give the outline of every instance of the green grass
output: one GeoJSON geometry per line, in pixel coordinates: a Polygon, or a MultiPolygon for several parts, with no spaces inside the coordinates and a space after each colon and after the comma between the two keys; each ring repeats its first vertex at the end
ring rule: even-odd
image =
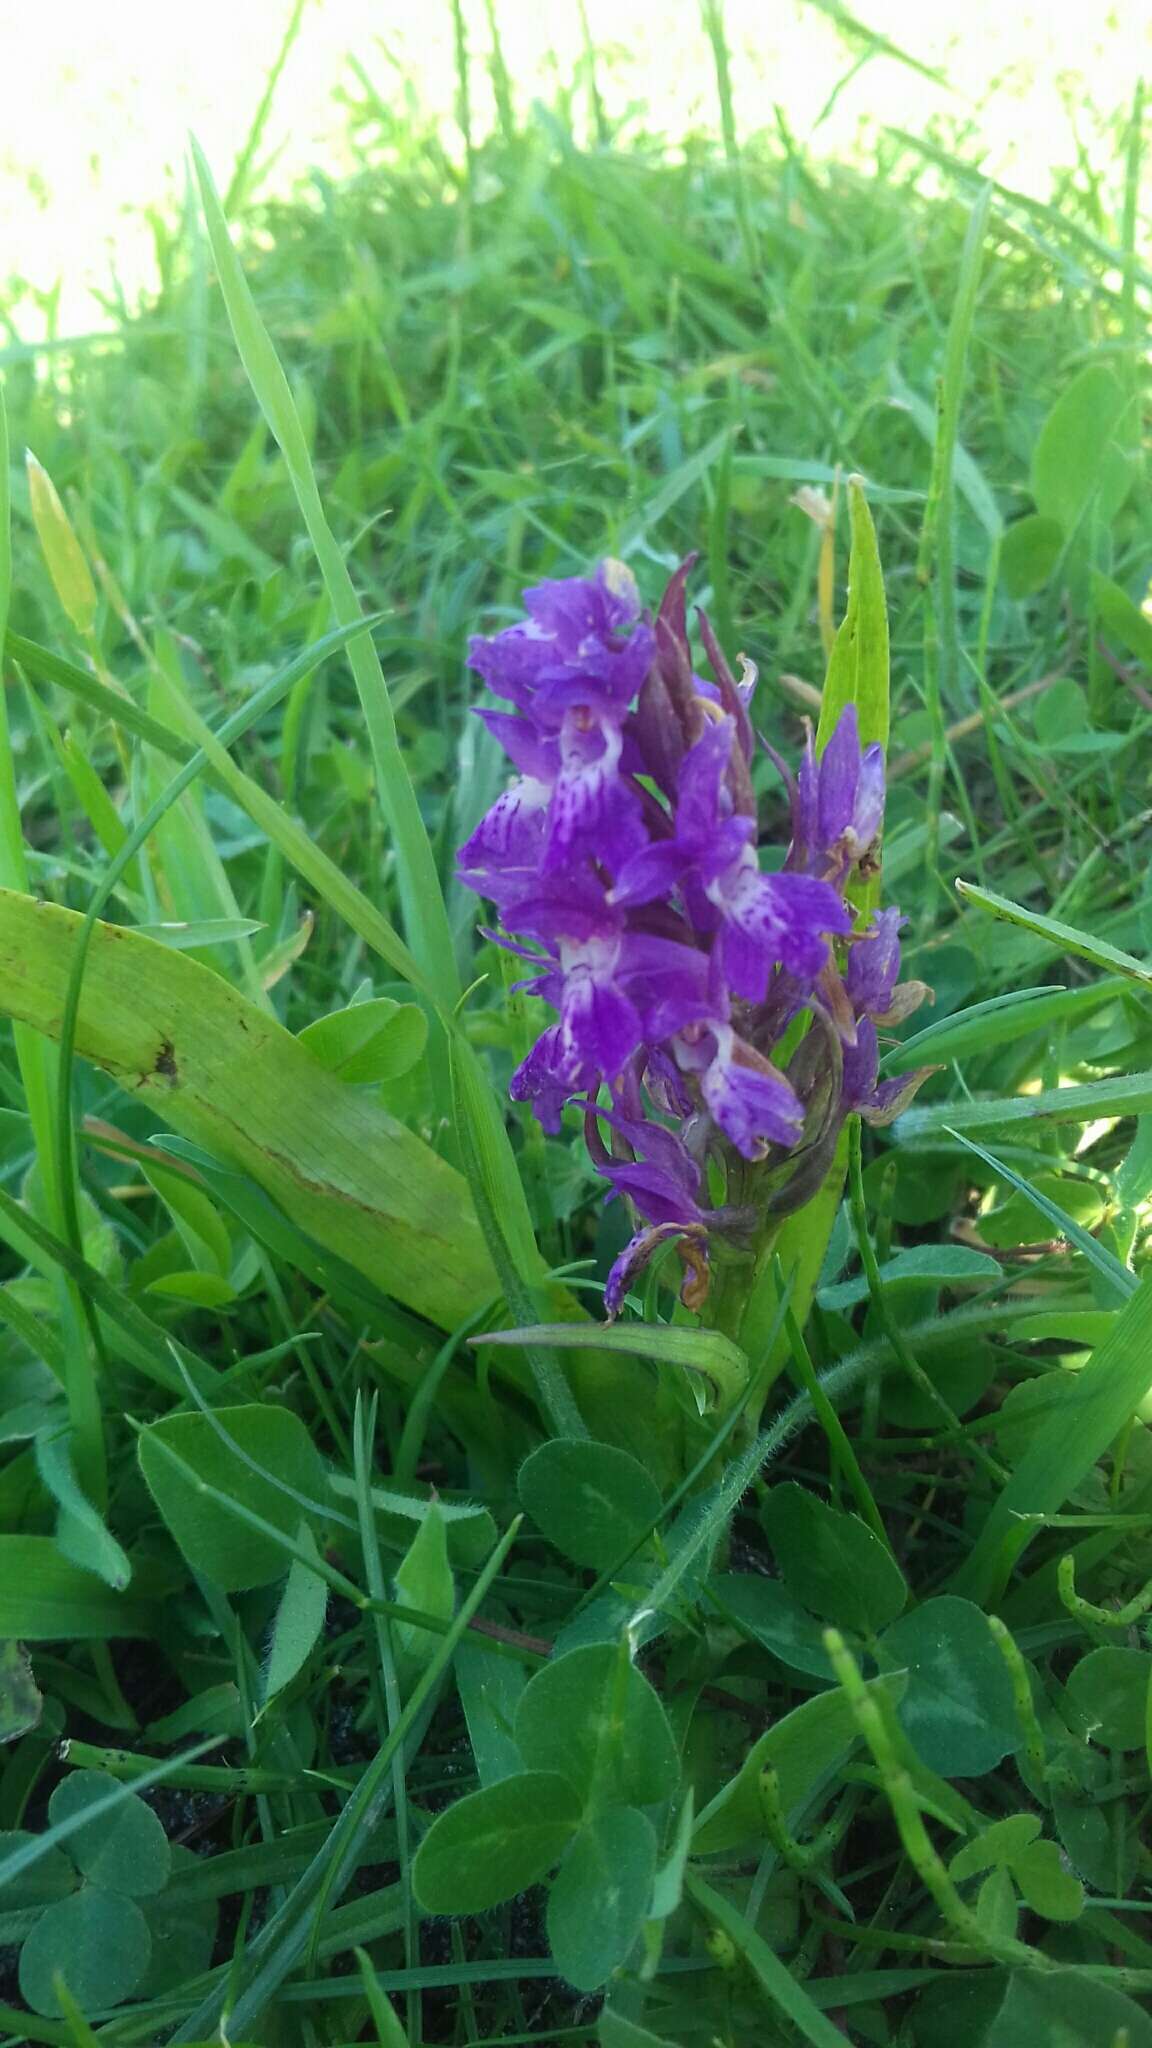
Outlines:
{"type": "Polygon", "coordinates": [[[2,351],[12,459],[11,584],[0,765],[0,1081],[0,1640],[0,1831],[0,1933],[0,2041],[343,2043],[495,2042],[1008,2044],[1064,2022],[1072,2043],[1152,2039],[1147,1857],[1150,1537],[1148,1233],[1152,1119],[1149,516],[1139,432],[1147,306],[1139,126],[1119,127],[1112,179],[1076,168],[1042,207],[985,184],[959,151],[888,135],[870,167],[817,166],[784,133],[741,139],[726,95],[723,8],[708,5],[719,136],[615,142],[593,88],[518,125],[503,73],[498,128],[454,155],[433,127],[356,89],[357,178],[265,204],[234,176],[236,264],[203,166],[204,215],[159,227],[162,290],[109,336],[2,351]],[[795,1271],[762,1274],[745,1350],[685,1323],[661,1285],[605,1341],[587,1318],[625,1225],[601,1204],[576,1128],[546,1140],[504,1097],[536,1024],[452,875],[453,850],[500,787],[503,767],[469,711],[466,636],[510,619],[524,583],[623,554],[650,601],[688,549],[721,641],[760,663],[759,725],[794,758],[847,594],[847,475],[861,474],[877,530],[891,632],[891,793],[882,894],[907,912],[907,969],[936,991],[889,1066],[939,1061],[917,1104],[790,1228],[795,1271]],[[792,497],[804,485],[838,501],[830,615],[819,524],[792,497]],[[68,1804],[74,1783],[108,1795],[104,1864],[68,1804]],[[605,1870],[633,1905],[618,1954],[604,1925],[605,1870]],[[143,1888],[141,1793],[170,1843],[143,1888]],[[60,493],[31,519],[25,445],[60,493]],[[545,1898],[577,1804],[580,1852],[545,1898]]]}

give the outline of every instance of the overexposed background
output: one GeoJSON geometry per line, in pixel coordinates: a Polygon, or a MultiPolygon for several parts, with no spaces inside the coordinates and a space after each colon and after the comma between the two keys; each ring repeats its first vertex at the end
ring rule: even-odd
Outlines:
{"type": "MultiPolygon", "coordinates": [[[[21,278],[45,293],[63,283],[55,318],[62,334],[103,323],[96,293],[115,275],[130,297],[153,275],[145,209],[180,193],[186,132],[198,133],[223,188],[265,89],[296,0],[102,0],[0,0],[0,37],[7,87],[0,143],[0,279],[21,278]]],[[[944,91],[890,58],[868,54],[830,19],[835,0],[726,0],[738,121],[744,133],[772,124],[779,105],[797,139],[823,154],[867,148],[869,130],[884,122],[920,131],[933,116],[947,119],[989,170],[1039,197],[1047,194],[1052,169],[1097,154],[1106,122],[1129,106],[1136,78],[1152,65],[1152,11],[1145,0],[1049,0],[854,0],[852,12],[926,65],[945,70],[953,90],[944,91]]],[[[453,121],[456,87],[451,0],[302,0],[302,25],[276,88],[261,156],[274,156],[263,189],[282,190],[313,163],[336,173],[347,163],[337,94],[354,54],[386,101],[412,91],[448,125],[453,121]]],[[[613,116],[644,108],[646,123],[674,136],[716,120],[714,74],[696,0],[585,0],[603,100],[613,116]]],[[[520,104],[549,98],[580,75],[583,30],[575,0],[462,0],[477,126],[487,119],[486,67],[494,12],[520,104]]],[[[17,326],[27,336],[46,315],[24,299],[17,326]]]]}

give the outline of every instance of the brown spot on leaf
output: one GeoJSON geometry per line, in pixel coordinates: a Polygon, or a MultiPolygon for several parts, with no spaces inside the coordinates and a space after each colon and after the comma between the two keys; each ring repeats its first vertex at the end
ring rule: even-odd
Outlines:
{"type": "Polygon", "coordinates": [[[170,1039],[165,1038],[162,1042],[154,1064],[154,1073],[175,1082],[178,1078],[178,1070],[173,1043],[170,1039]]]}

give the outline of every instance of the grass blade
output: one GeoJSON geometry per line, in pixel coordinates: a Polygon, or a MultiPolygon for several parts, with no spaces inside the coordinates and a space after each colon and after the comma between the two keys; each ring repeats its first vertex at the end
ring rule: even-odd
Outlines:
{"type": "Polygon", "coordinates": [[[1035,1123],[1047,1127],[1065,1123],[1085,1123],[1099,1118],[1140,1115],[1152,1109],[1152,1071],[1142,1071],[1135,1074],[1017,1096],[988,1100],[973,1099],[918,1106],[906,1110],[894,1127],[897,1140],[906,1142],[938,1133],[998,1128],[1007,1125],[1035,1123]]]}
{"type": "Polygon", "coordinates": [[[1067,1385],[1065,1397],[1039,1421],[1023,1457],[995,1502],[973,1548],[952,1581],[951,1590],[985,1604],[999,1596],[1009,1570],[1040,1527],[1019,1517],[1055,1514],[1125,1428],[1152,1383],[1152,1280],[1145,1279],[1118,1315],[1107,1338],[1067,1385]]]}
{"type": "Polygon", "coordinates": [[[760,1983],[769,2001],[813,2048],[843,2048],[844,2035],[809,1998],[802,1985],[726,1895],[719,1893],[691,1868],[685,1874],[685,1889],[706,1918],[725,1933],[760,1983]]]}
{"type": "Polygon", "coordinates": [[[929,708],[934,720],[940,768],[943,760],[943,703],[953,704],[957,696],[961,661],[956,607],[954,478],[960,407],[992,187],[986,183],[974,204],[963,248],[946,346],[930,482],[922,527],[917,574],[926,583],[936,558],[941,661],[930,669],[929,708]]]}
{"type": "Polygon", "coordinates": [[[1057,984],[1010,992],[967,1007],[932,1023],[907,1038],[885,1055],[880,1066],[885,1074],[920,1064],[925,1057],[934,1061],[953,1060],[970,1052],[980,1053],[1070,1018],[1078,1018],[1124,994],[1125,982],[1111,978],[1084,988],[1069,989],[1057,984]]]}
{"type": "Polygon", "coordinates": [[[748,1379],[748,1360],[738,1345],[719,1331],[631,1322],[612,1325],[551,1324],[477,1335],[470,1340],[473,1345],[527,1346],[541,1344],[562,1348],[598,1349],[644,1358],[701,1373],[712,1381],[724,1406],[740,1398],[748,1379]]]}
{"type": "MultiPolygon", "coordinates": [[[[316,1905],[321,1895],[333,1899],[354,1873],[361,1847],[378,1822],[387,1791],[393,1759],[434,1694],[470,1621],[480,1608],[515,1541],[520,1525],[518,1518],[499,1542],[409,1697],[389,1734],[361,1777],[324,1844],[284,1902],[246,1951],[245,1968],[256,1967],[230,2011],[230,2031],[238,2032],[253,2024],[289,1973],[310,1938],[316,1905]]],[[[174,2042],[195,2042],[217,2028],[230,1986],[226,1982],[212,1992],[171,2037],[174,2042]]]]}
{"type": "Polygon", "coordinates": [[[956,884],[957,892],[968,902],[1053,943],[1061,952],[1074,954],[1112,972],[1124,975],[1146,988],[1152,988],[1152,969],[1124,951],[1077,928],[1019,905],[990,891],[959,879],[956,884]]]}
{"type": "MultiPolygon", "coordinates": [[[[336,620],[346,628],[359,622],[363,614],[343,554],[328,523],[296,406],[284,370],[257,310],[232,242],[206,159],[194,141],[193,154],[209,238],[237,348],[255,396],[284,458],[336,620]]],[[[395,718],[379,659],[371,643],[361,637],[350,646],[349,657],[365,719],[376,775],[378,797],[394,844],[405,929],[412,950],[439,1003],[449,1009],[460,994],[450,927],[435,860],[408,770],[400,750],[395,718]]]]}
{"type": "Polygon", "coordinates": [[[1020,1193],[1052,1223],[1059,1236],[1077,1248],[1089,1262],[1100,1277],[1110,1297],[1118,1304],[1124,1304],[1137,1289],[1138,1279],[1111,1251],[1077,1223],[1055,1202],[1025,1177],[978,1143],[966,1138],[958,1131],[945,1126],[946,1132],[979,1158],[1020,1193]]]}
{"type": "Polygon", "coordinates": [[[35,679],[58,684],[124,729],[172,759],[188,763],[200,749],[204,757],[205,773],[230,795],[282,854],[287,862],[373,951],[417,990],[428,993],[418,965],[389,921],[274,798],[231,760],[220,732],[215,734],[186,700],[178,706],[178,715],[193,736],[188,740],[80,668],[21,636],[8,634],[8,652],[35,679]]]}
{"type": "MultiPolygon", "coordinates": [[[[18,1066],[44,1190],[44,1210],[50,1224],[68,1237],[77,1206],[74,1160],[61,1158],[61,1140],[72,1133],[70,1123],[53,1091],[50,1050],[40,1035],[18,1022],[12,1027],[18,1066]]],[[[106,1502],[106,1475],[103,1421],[95,1372],[96,1339],[86,1323],[83,1299],[73,1280],[58,1270],[53,1277],[58,1296],[67,1363],[66,1391],[81,1480],[99,1510],[106,1502]]],[[[5,687],[0,676],[0,887],[27,893],[30,885],[5,687]]],[[[3,388],[0,382],[0,647],[5,646],[12,577],[8,431],[3,388]]]]}

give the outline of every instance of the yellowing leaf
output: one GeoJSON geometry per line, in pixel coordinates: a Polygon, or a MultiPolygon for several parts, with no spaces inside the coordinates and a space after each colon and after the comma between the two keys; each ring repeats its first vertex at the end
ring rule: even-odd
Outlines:
{"type": "Polygon", "coordinates": [[[59,601],[76,631],[86,638],[93,632],[98,599],[86,558],[50,476],[30,450],[25,453],[32,517],[48,570],[59,601]]]}
{"type": "MultiPolygon", "coordinates": [[[[499,1290],[463,1177],[370,1098],[347,1088],[276,1021],[199,963],[122,927],[97,924],[87,964],[78,1022],[77,1051],[112,1075],[168,1125],[257,1181],[292,1223],[392,1296],[451,1329],[499,1290]]],[[[76,914],[10,891],[0,891],[0,1013],[57,1035],[80,918],[76,914]]]]}

